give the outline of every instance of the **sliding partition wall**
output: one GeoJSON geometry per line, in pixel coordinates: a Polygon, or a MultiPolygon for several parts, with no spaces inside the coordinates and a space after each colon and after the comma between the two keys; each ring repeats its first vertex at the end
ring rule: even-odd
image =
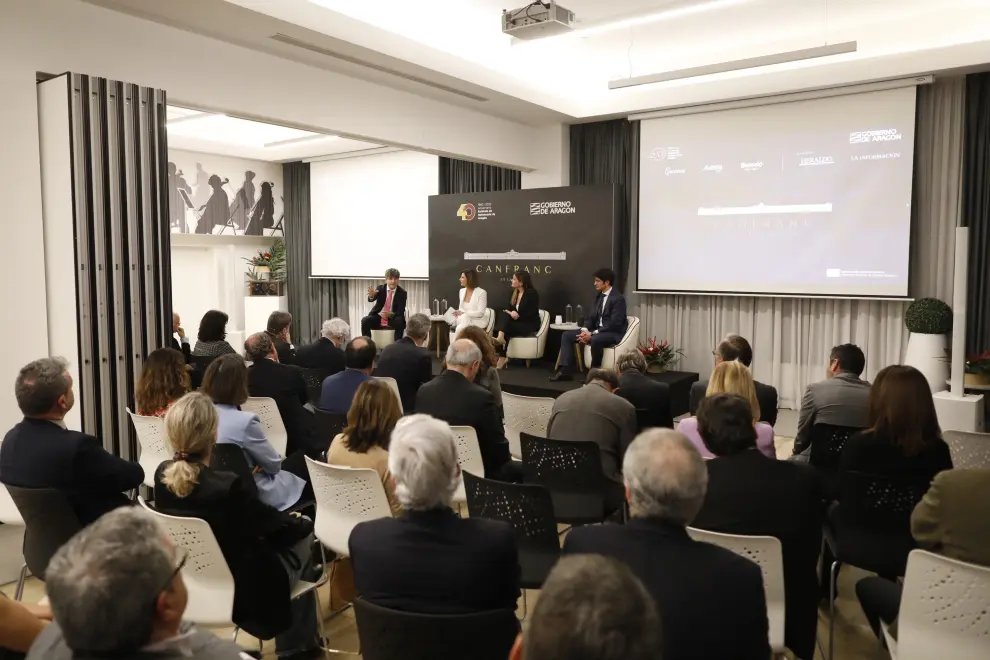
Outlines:
{"type": "Polygon", "coordinates": [[[49,354],[66,357],[75,382],[76,406],[66,420],[68,426],[98,436],[107,450],[127,459],[137,459],[135,438],[124,408],[133,406],[135,385],[148,352],[167,344],[171,336],[170,242],[168,216],[165,92],[80,74],[65,74],[38,84],[47,298],[49,325],[49,354]]]}

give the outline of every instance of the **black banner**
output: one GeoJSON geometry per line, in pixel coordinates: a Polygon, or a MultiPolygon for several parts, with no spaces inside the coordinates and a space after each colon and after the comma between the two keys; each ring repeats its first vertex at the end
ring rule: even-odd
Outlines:
{"type": "Polygon", "coordinates": [[[478,273],[478,285],[488,293],[488,305],[497,311],[508,308],[511,293],[510,282],[514,271],[528,271],[540,296],[540,307],[549,311],[552,323],[556,315],[563,315],[567,304],[588,309],[594,298],[593,272],[600,267],[613,267],[613,245],[618,194],[613,186],[573,186],[485,193],[430,196],[429,204],[429,265],[430,299],[446,299],[451,307],[457,308],[460,270],[471,269],[478,273]]]}

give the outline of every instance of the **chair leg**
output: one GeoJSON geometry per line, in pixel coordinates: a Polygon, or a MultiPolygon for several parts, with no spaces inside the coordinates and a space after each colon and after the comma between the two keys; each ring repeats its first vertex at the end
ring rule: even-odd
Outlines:
{"type": "Polygon", "coordinates": [[[829,588],[829,609],[830,613],[829,630],[829,650],[828,659],[832,660],[834,656],[834,637],[835,615],[835,601],[837,589],[837,576],[841,563],[837,560],[832,563],[829,577],[830,581],[829,588]]]}
{"type": "Polygon", "coordinates": [[[23,564],[21,568],[17,585],[15,592],[15,601],[19,601],[22,599],[26,578],[28,575],[28,568],[26,564],[23,564]]]}
{"type": "Polygon", "coordinates": [[[231,642],[236,643],[239,632],[239,628],[235,626],[231,642]]]}
{"type": "Polygon", "coordinates": [[[526,361],[525,359],[526,368],[529,369],[531,364],[531,360],[527,359],[526,361]]]}

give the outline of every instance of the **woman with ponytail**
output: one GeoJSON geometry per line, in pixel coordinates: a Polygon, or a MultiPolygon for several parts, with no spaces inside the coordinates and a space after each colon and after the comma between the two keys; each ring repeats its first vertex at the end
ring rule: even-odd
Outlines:
{"type": "Polygon", "coordinates": [[[155,509],[164,514],[205,520],[210,526],[233,576],[235,584],[233,623],[260,639],[275,638],[279,659],[293,656],[310,657],[320,646],[313,592],[290,604],[291,589],[300,578],[312,578],[311,549],[313,544],[312,523],[309,519],[280,511],[263,503],[247,490],[239,476],[210,468],[210,456],[217,439],[218,415],[210,396],[193,391],[172,404],[165,416],[166,437],[173,454],[172,460],[162,463],[155,473],[155,509]]]}

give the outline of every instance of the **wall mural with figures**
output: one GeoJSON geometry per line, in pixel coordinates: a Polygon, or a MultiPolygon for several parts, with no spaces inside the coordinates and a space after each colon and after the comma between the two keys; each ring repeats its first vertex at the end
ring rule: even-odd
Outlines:
{"type": "Polygon", "coordinates": [[[234,158],[194,152],[170,149],[168,167],[169,218],[172,232],[221,235],[283,236],[282,164],[278,163],[234,158]]]}

